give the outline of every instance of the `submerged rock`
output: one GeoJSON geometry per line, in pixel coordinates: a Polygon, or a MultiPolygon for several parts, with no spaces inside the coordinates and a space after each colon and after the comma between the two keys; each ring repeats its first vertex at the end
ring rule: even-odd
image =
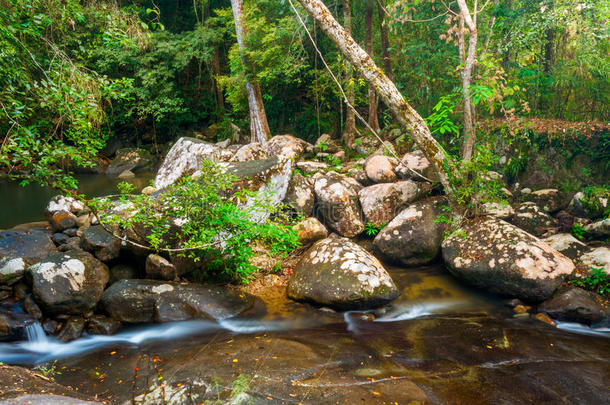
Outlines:
{"type": "Polygon", "coordinates": [[[442,208],[446,201],[441,198],[415,203],[411,205],[400,213],[385,227],[379,232],[374,241],[375,249],[384,257],[392,261],[401,263],[408,266],[415,266],[431,262],[440,255],[445,225],[437,220],[442,213],[442,208]]]}
{"type": "Polygon", "coordinates": [[[314,186],[314,190],[318,206],[319,213],[325,224],[343,236],[352,237],[362,232],[365,227],[359,201],[358,194],[362,186],[355,180],[335,172],[330,172],[325,175],[319,176],[315,181],[314,186]]]}
{"type": "Polygon", "coordinates": [[[32,287],[34,296],[39,305],[47,312],[53,314],[82,314],[94,308],[101,297],[105,286],[109,278],[109,272],[107,266],[96,259],[89,253],[82,251],[75,250],[63,253],[56,253],[46,257],[43,261],[32,266],[28,269],[32,279],[32,287]]]}
{"type": "Polygon", "coordinates": [[[83,232],[80,244],[82,249],[95,255],[96,258],[102,261],[109,261],[119,257],[121,245],[121,241],[108,232],[100,225],[95,225],[90,227],[83,232]]]}
{"type": "Polygon", "coordinates": [[[252,297],[223,287],[211,285],[185,284],[150,280],[123,280],[113,284],[104,293],[101,301],[103,306],[111,317],[122,322],[133,323],[164,322],[181,321],[193,319],[200,319],[221,320],[235,316],[250,308],[254,302],[252,297]]]}
{"type": "Polygon", "coordinates": [[[603,299],[596,294],[576,287],[572,287],[558,291],[552,298],[538,306],[538,310],[543,312],[555,319],[564,321],[577,322],[588,324],[593,324],[601,322],[610,317],[610,312],[598,302],[598,296],[600,301],[603,299]]]}
{"type": "Polygon", "coordinates": [[[398,296],[399,292],[390,276],[382,265],[376,258],[359,246],[345,238],[334,235],[317,242],[303,255],[288,283],[287,293],[290,298],[301,301],[309,301],[317,304],[341,309],[360,308],[369,308],[385,304],[398,296]]]}
{"type": "Polygon", "coordinates": [[[377,227],[381,227],[389,222],[412,201],[415,201],[428,193],[430,188],[422,184],[409,180],[392,183],[377,184],[361,189],[358,194],[361,207],[366,221],[377,227]]]}
{"type": "Polygon", "coordinates": [[[513,296],[528,301],[542,301],[550,297],[562,282],[564,278],[574,270],[574,264],[567,258],[539,239],[512,225],[499,219],[490,218],[485,220],[478,219],[469,221],[445,240],[442,245],[442,254],[449,271],[457,277],[477,287],[482,288],[504,295],[513,296]]]}
{"type": "Polygon", "coordinates": [[[200,164],[203,159],[207,159],[219,161],[228,161],[233,157],[233,153],[220,147],[217,145],[193,138],[183,137],[178,140],[172,147],[166,156],[157,173],[154,183],[155,188],[159,190],[168,186],[183,177],[191,175],[200,169],[200,164]]]}

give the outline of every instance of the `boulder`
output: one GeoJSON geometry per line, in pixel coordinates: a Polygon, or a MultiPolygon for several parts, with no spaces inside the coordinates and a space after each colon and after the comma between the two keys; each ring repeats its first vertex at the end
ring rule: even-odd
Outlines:
{"type": "Polygon", "coordinates": [[[559,233],[543,239],[544,243],[545,242],[554,249],[571,259],[575,259],[579,258],[582,254],[588,250],[587,246],[583,243],[570,234],[566,233],[559,233]]]}
{"type": "Polygon", "coordinates": [[[93,309],[101,297],[105,286],[109,278],[108,267],[88,253],[83,251],[74,250],[69,252],[52,254],[39,263],[29,267],[28,271],[31,275],[33,294],[38,304],[47,312],[53,314],[81,314],[93,309]]]}
{"type": "Polygon", "coordinates": [[[113,335],[120,329],[121,323],[111,318],[101,315],[95,315],[90,317],[87,324],[87,333],[97,335],[113,335]]]}
{"type": "Polygon", "coordinates": [[[438,177],[433,167],[422,151],[418,150],[412,152],[406,153],[395,168],[395,172],[399,178],[404,179],[438,181],[438,177]]]}
{"type": "Polygon", "coordinates": [[[60,210],[55,212],[48,217],[49,222],[52,228],[56,232],[61,232],[67,229],[72,228],[76,226],[76,221],[77,217],[72,213],[68,211],[64,210],[60,210]]]}
{"type": "Polygon", "coordinates": [[[365,165],[365,171],[367,175],[370,180],[376,183],[386,183],[395,181],[397,177],[394,171],[394,165],[389,157],[381,155],[375,155],[368,159],[365,165]]]}
{"type": "Polygon", "coordinates": [[[317,172],[322,172],[326,171],[330,166],[326,163],[321,162],[305,161],[301,161],[296,163],[296,168],[307,174],[313,174],[317,172]]]}
{"type": "Polygon", "coordinates": [[[329,134],[322,134],[317,140],[315,144],[316,151],[326,152],[333,154],[340,151],[341,149],[340,145],[332,139],[329,134]]]}
{"type": "Polygon", "coordinates": [[[423,197],[430,191],[430,187],[409,180],[392,183],[386,183],[378,184],[363,188],[358,193],[360,204],[366,221],[377,227],[381,227],[390,221],[410,203],[423,197]]]}
{"type": "Polygon", "coordinates": [[[61,252],[65,252],[73,250],[82,250],[81,246],[80,248],[81,243],[81,239],[78,237],[69,237],[65,242],[65,243],[59,246],[58,249],[61,252]]]}
{"type": "Polygon", "coordinates": [[[471,220],[450,235],[442,244],[442,256],[450,272],[459,278],[477,287],[508,296],[516,297],[525,301],[542,301],[550,297],[562,282],[565,277],[573,272],[574,264],[566,257],[552,248],[548,244],[520,229],[502,220],[492,218],[471,220]]]}
{"type": "Polygon", "coordinates": [[[589,268],[593,267],[596,268],[602,268],[608,274],[610,274],[610,248],[604,246],[598,247],[582,255],[579,260],[582,264],[589,268]]]}
{"type": "Polygon", "coordinates": [[[147,150],[136,148],[123,148],[116,151],[115,157],[106,169],[105,174],[113,176],[116,176],[127,171],[136,172],[148,170],[152,169],[153,161],[152,155],[147,150]]]}
{"type": "Polygon", "coordinates": [[[0,232],[0,285],[10,285],[20,280],[28,266],[36,263],[43,259],[51,253],[57,252],[57,249],[51,240],[48,233],[40,231],[25,232],[12,230],[0,232]]]}
{"type": "Polygon", "coordinates": [[[253,303],[253,298],[240,292],[219,286],[211,285],[183,284],[151,280],[123,280],[115,283],[106,290],[102,298],[103,306],[110,316],[118,321],[130,323],[168,322],[200,319],[221,320],[235,316],[250,308],[253,303]]]}
{"type": "Polygon", "coordinates": [[[313,212],[315,199],[313,191],[313,187],[310,183],[308,179],[299,174],[294,174],[290,180],[284,201],[288,205],[289,205],[301,215],[304,216],[311,216],[313,212]]]}
{"type": "Polygon", "coordinates": [[[353,179],[335,172],[330,172],[325,175],[320,175],[315,179],[314,188],[318,211],[325,224],[343,236],[352,237],[362,232],[365,227],[359,201],[358,194],[362,186],[353,179]]]}
{"type": "Polygon", "coordinates": [[[233,157],[233,153],[220,147],[217,145],[192,138],[184,137],[178,140],[172,147],[166,156],[157,173],[154,183],[154,187],[159,190],[168,186],[184,176],[189,176],[199,170],[201,162],[204,159],[219,161],[228,161],[233,157]]]}
{"type": "Polygon", "coordinates": [[[101,225],[94,225],[85,230],[82,235],[80,245],[82,249],[95,255],[96,258],[102,261],[109,261],[119,257],[121,245],[121,240],[108,233],[101,225]]]}
{"type": "Polygon", "coordinates": [[[379,140],[375,137],[367,136],[360,138],[354,140],[354,146],[358,154],[366,156],[369,156],[373,154],[379,146],[380,144],[379,140]]]}
{"type": "Polygon", "coordinates": [[[31,325],[38,321],[32,316],[28,314],[16,312],[10,312],[0,308],[0,341],[6,341],[23,340],[27,338],[26,328],[31,325]]]}
{"type": "Polygon", "coordinates": [[[51,238],[54,243],[59,246],[66,243],[70,237],[64,233],[63,232],[61,233],[54,233],[51,238]]]}
{"type": "Polygon", "coordinates": [[[545,212],[549,213],[553,213],[558,211],[565,207],[561,201],[559,190],[555,189],[542,189],[531,192],[523,197],[527,201],[533,202],[545,212]]]}
{"type": "Polygon", "coordinates": [[[23,300],[23,305],[25,312],[29,314],[38,320],[42,320],[43,316],[43,314],[40,308],[35,301],[32,295],[28,294],[23,300]]]}
{"type": "Polygon", "coordinates": [[[316,218],[311,217],[302,220],[293,226],[293,229],[297,232],[300,244],[304,245],[315,242],[315,241],[326,238],[328,236],[328,232],[325,226],[316,218]]]}
{"type": "Polygon", "coordinates": [[[513,217],[515,211],[512,206],[507,203],[501,202],[488,202],[483,204],[483,213],[497,218],[507,220],[513,217]]]}
{"type": "Polygon", "coordinates": [[[442,208],[446,203],[444,199],[438,198],[412,204],[401,212],[379,232],[374,241],[375,250],[383,257],[391,261],[401,263],[407,266],[415,266],[425,264],[434,260],[440,255],[444,232],[444,224],[436,220],[443,213],[442,208]]]}
{"type": "Polygon", "coordinates": [[[594,293],[575,287],[571,287],[560,290],[552,297],[538,306],[538,310],[543,312],[555,319],[563,321],[578,322],[588,324],[594,324],[602,322],[610,317],[610,312],[600,304],[602,297],[594,293]]]}
{"type": "Polygon", "coordinates": [[[146,273],[146,277],[151,279],[168,280],[173,280],[177,278],[177,271],[173,264],[163,257],[156,254],[151,254],[147,256],[145,266],[146,273]]]}
{"type": "Polygon", "coordinates": [[[341,309],[369,308],[385,304],[398,296],[399,292],[390,276],[378,260],[358,245],[344,238],[333,235],[317,242],[303,255],[288,283],[287,292],[288,296],[295,300],[312,302],[318,305],[328,306],[341,309]]]}
{"type": "Polygon", "coordinates": [[[265,159],[269,157],[266,151],[260,143],[251,143],[240,147],[235,154],[230,160],[231,161],[241,162],[246,161],[265,159]]]}
{"type": "Polygon", "coordinates": [[[289,159],[296,161],[304,152],[309,144],[303,140],[290,135],[276,135],[269,140],[264,147],[269,157],[270,156],[276,156],[279,160],[289,159]]]}
{"type": "Polygon", "coordinates": [[[81,337],[85,327],[85,321],[82,317],[72,316],[66,322],[60,331],[57,337],[61,342],[67,342],[75,340],[81,337]]]}
{"type": "Polygon", "coordinates": [[[511,221],[513,224],[537,237],[541,236],[557,226],[557,221],[548,214],[543,211],[533,202],[524,202],[517,207],[514,215],[511,221]]]}
{"type": "Polygon", "coordinates": [[[581,191],[575,194],[569,204],[567,211],[571,214],[578,217],[593,219],[597,219],[603,217],[610,207],[610,190],[600,187],[594,187],[585,192],[581,191]]]}
{"type": "Polygon", "coordinates": [[[605,239],[610,237],[610,217],[602,220],[591,223],[585,226],[584,228],[588,235],[594,238],[605,239]]]}

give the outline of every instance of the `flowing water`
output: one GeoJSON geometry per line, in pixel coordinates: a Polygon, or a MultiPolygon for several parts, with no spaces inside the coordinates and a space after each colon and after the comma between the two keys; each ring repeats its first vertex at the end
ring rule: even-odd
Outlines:
{"type": "Polygon", "coordinates": [[[560,323],[557,329],[526,317],[515,317],[499,298],[459,285],[440,265],[415,269],[390,268],[393,277],[402,290],[402,296],[390,305],[375,311],[353,311],[341,313],[292,302],[285,297],[282,288],[271,288],[261,296],[264,305],[247,316],[217,322],[205,320],[131,327],[114,336],[86,336],[69,344],[44,336],[38,324],[28,330],[29,341],[0,345],[0,362],[33,365],[57,360],[57,381],[114,403],[197,403],[213,401],[244,403],[438,403],[472,404],[485,403],[608,403],[610,368],[610,329],[590,329],[581,325],[560,323]]]}

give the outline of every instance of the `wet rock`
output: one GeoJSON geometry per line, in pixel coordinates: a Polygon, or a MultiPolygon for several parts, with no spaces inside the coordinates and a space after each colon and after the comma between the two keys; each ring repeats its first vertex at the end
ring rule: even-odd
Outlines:
{"type": "Polygon", "coordinates": [[[5,300],[11,297],[12,293],[12,288],[9,286],[0,286],[0,302],[5,300]]]}
{"type": "Polygon", "coordinates": [[[417,151],[406,153],[402,158],[395,170],[398,177],[404,179],[423,180],[438,181],[438,177],[434,169],[422,151],[418,150],[417,151]]]}
{"type": "Polygon", "coordinates": [[[606,218],[606,219],[595,222],[589,224],[584,227],[588,235],[594,238],[605,239],[610,237],[610,218],[606,218]]]}
{"type": "Polygon", "coordinates": [[[97,335],[113,335],[120,329],[121,323],[108,317],[101,315],[95,315],[88,319],[87,328],[87,333],[97,335]]]}
{"type": "Polygon", "coordinates": [[[314,209],[314,202],[315,200],[313,192],[313,187],[306,178],[299,174],[294,174],[290,180],[284,201],[287,204],[297,211],[301,216],[311,216],[314,209]]]}
{"type": "Polygon", "coordinates": [[[581,191],[575,194],[570,203],[567,209],[569,213],[575,216],[584,218],[595,219],[602,217],[610,205],[610,192],[602,189],[595,188],[586,193],[581,191]]]}
{"type": "Polygon", "coordinates": [[[183,321],[193,319],[202,319],[221,320],[235,316],[250,308],[253,302],[252,297],[243,295],[236,291],[219,286],[209,285],[183,284],[150,280],[123,280],[114,284],[105,291],[102,300],[102,304],[111,317],[122,322],[135,323],[183,321]]]}
{"type": "Polygon", "coordinates": [[[586,291],[580,288],[570,287],[559,291],[552,297],[538,306],[538,310],[547,314],[552,318],[563,321],[576,322],[588,324],[593,324],[601,322],[610,317],[610,312],[600,304],[602,297],[592,292],[586,291]]]}
{"type": "Polygon", "coordinates": [[[515,213],[515,211],[512,206],[507,203],[493,202],[488,202],[483,204],[483,209],[485,214],[501,219],[506,220],[512,218],[515,213]]]}
{"type": "Polygon", "coordinates": [[[148,170],[152,169],[153,161],[152,155],[146,150],[135,148],[123,148],[118,150],[117,151],[115,157],[106,169],[105,174],[110,175],[118,175],[127,171],[136,172],[148,170]]]}
{"type": "Polygon", "coordinates": [[[589,268],[593,267],[596,268],[602,268],[608,274],[610,274],[610,248],[604,246],[598,247],[582,255],[579,260],[582,264],[589,268]]]}
{"type": "Polygon", "coordinates": [[[574,266],[570,260],[539,239],[512,225],[499,219],[490,218],[483,220],[471,220],[447,238],[442,245],[442,256],[450,272],[459,278],[477,287],[486,289],[504,295],[513,296],[526,301],[542,301],[550,297],[559,286],[567,275],[573,272],[574,266]]]}
{"type": "Polygon", "coordinates": [[[551,229],[556,227],[557,225],[554,219],[549,215],[543,211],[533,202],[526,202],[519,205],[515,211],[515,214],[510,222],[535,236],[541,237],[551,229]]]}
{"type": "Polygon", "coordinates": [[[198,171],[202,160],[206,159],[225,162],[229,160],[233,157],[233,153],[225,150],[217,145],[192,138],[184,137],[178,140],[172,147],[165,158],[158,171],[154,183],[157,190],[164,188],[185,176],[189,176],[198,171]]]}
{"type": "Polygon", "coordinates": [[[360,184],[353,179],[334,172],[330,172],[325,175],[320,176],[315,180],[314,189],[316,199],[319,213],[325,224],[343,236],[352,237],[362,232],[364,229],[363,215],[361,211],[358,193],[361,188],[360,184]]]}
{"type": "Polygon", "coordinates": [[[531,318],[547,324],[551,326],[556,327],[556,322],[552,320],[549,316],[543,313],[532,314],[531,318]]]}
{"type": "Polygon", "coordinates": [[[300,243],[304,245],[315,242],[315,241],[326,238],[328,236],[328,232],[325,226],[316,218],[312,217],[300,221],[292,227],[297,232],[300,243]]]}
{"type": "Polygon", "coordinates": [[[81,247],[81,238],[77,237],[70,237],[66,242],[58,247],[59,252],[67,252],[73,250],[82,250],[81,247]]]}
{"type": "Polygon", "coordinates": [[[0,232],[0,285],[4,285],[13,284],[20,279],[26,267],[35,263],[43,259],[50,254],[57,251],[57,249],[51,240],[48,233],[39,231],[26,232],[11,230],[0,232]]]}
{"type": "Polygon", "coordinates": [[[289,159],[296,161],[304,152],[309,144],[303,140],[290,135],[276,135],[271,138],[264,147],[269,157],[270,156],[276,156],[279,160],[289,159]]]}
{"type": "Polygon", "coordinates": [[[378,227],[381,227],[389,222],[410,203],[419,199],[424,196],[430,191],[430,187],[408,180],[394,183],[377,184],[361,189],[358,194],[361,207],[366,221],[378,227]]]}
{"type": "Polygon", "coordinates": [[[400,213],[378,233],[374,241],[375,250],[382,256],[392,261],[402,263],[408,266],[414,266],[428,263],[436,259],[440,254],[444,231],[444,225],[436,219],[443,213],[442,208],[446,203],[444,199],[437,198],[412,204],[400,213]]]}
{"type": "Polygon", "coordinates": [[[266,151],[260,143],[251,143],[240,147],[230,161],[235,161],[239,162],[255,160],[266,159],[269,157],[266,151]]]}
{"type": "Polygon", "coordinates": [[[54,233],[51,239],[58,246],[66,243],[70,237],[64,233],[54,233]]]}
{"type": "Polygon", "coordinates": [[[306,161],[296,162],[296,168],[307,174],[312,174],[318,172],[323,172],[328,170],[329,166],[328,164],[321,162],[306,161]]]}
{"type": "Polygon", "coordinates": [[[571,259],[575,259],[579,258],[582,254],[588,250],[587,246],[583,243],[570,234],[566,233],[559,233],[543,239],[543,241],[550,245],[554,249],[571,259]]]}
{"type": "Polygon", "coordinates": [[[513,312],[518,313],[516,314],[527,313],[531,308],[531,307],[523,305],[518,305],[513,308],[513,312]]]}
{"type": "Polygon", "coordinates": [[[30,267],[28,271],[31,275],[34,296],[39,305],[48,313],[55,314],[66,313],[75,315],[84,313],[94,308],[101,297],[103,290],[109,278],[108,267],[88,253],[83,251],[70,251],[63,253],[56,253],[49,256],[41,262],[30,267]]]}
{"type": "Polygon", "coordinates": [[[41,309],[39,307],[36,303],[32,295],[28,294],[24,299],[23,302],[23,306],[25,311],[36,319],[41,320],[43,316],[41,309]]]}
{"type": "Polygon", "coordinates": [[[129,265],[125,264],[117,264],[110,269],[110,278],[109,283],[112,284],[119,280],[128,279],[133,279],[138,278],[138,273],[136,269],[129,265]]]}
{"type": "Polygon", "coordinates": [[[146,259],[145,269],[147,278],[153,279],[166,280],[173,280],[177,278],[177,273],[176,269],[173,264],[161,256],[154,254],[149,254],[146,259]]]}
{"type": "Polygon", "coordinates": [[[26,298],[31,292],[32,291],[29,284],[22,280],[13,287],[13,296],[18,300],[22,300],[26,298]]]}
{"type": "Polygon", "coordinates": [[[63,210],[54,212],[51,216],[47,217],[52,228],[56,232],[61,232],[66,229],[71,228],[76,226],[76,216],[70,212],[63,210]]]}
{"type": "Polygon", "coordinates": [[[561,201],[559,190],[555,189],[540,189],[542,190],[537,190],[528,194],[523,198],[527,201],[534,202],[540,208],[545,212],[549,213],[553,213],[558,211],[565,207],[561,201]]]}
{"type": "Polygon", "coordinates": [[[70,317],[60,331],[57,337],[60,341],[67,342],[75,340],[81,337],[85,326],[85,320],[81,317],[70,317]]]}
{"type": "Polygon", "coordinates": [[[65,234],[69,237],[74,237],[78,236],[78,228],[74,227],[66,229],[62,232],[65,234]]]}
{"type": "Polygon", "coordinates": [[[80,245],[82,249],[95,255],[96,258],[102,261],[109,261],[119,257],[121,245],[121,241],[109,233],[100,225],[95,225],[88,228],[83,232],[80,245]]]}
{"type": "Polygon", "coordinates": [[[306,252],[301,260],[297,265],[288,283],[287,293],[290,298],[301,301],[309,301],[319,305],[343,309],[354,308],[369,308],[385,304],[398,296],[399,292],[392,279],[378,260],[358,245],[344,238],[332,234],[330,237],[317,242],[306,252]]]}
{"type": "Polygon", "coordinates": [[[367,175],[370,180],[376,183],[385,183],[392,182],[396,180],[396,174],[394,173],[394,169],[395,165],[393,165],[391,160],[387,156],[377,155],[368,159],[365,166],[365,171],[367,175]]]}
{"type": "Polygon", "coordinates": [[[21,340],[26,338],[26,327],[36,322],[36,319],[32,316],[28,314],[10,312],[0,309],[0,341],[6,341],[21,340]]]}
{"type": "Polygon", "coordinates": [[[43,331],[48,335],[54,335],[59,331],[62,326],[59,322],[53,319],[46,319],[42,324],[43,331]]]}

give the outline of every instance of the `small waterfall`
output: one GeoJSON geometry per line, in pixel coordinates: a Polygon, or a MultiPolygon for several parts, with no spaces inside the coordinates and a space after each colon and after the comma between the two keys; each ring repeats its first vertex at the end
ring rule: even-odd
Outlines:
{"type": "Polygon", "coordinates": [[[49,341],[40,323],[39,322],[35,322],[25,327],[26,335],[28,342],[37,343],[45,343],[49,341]]]}

